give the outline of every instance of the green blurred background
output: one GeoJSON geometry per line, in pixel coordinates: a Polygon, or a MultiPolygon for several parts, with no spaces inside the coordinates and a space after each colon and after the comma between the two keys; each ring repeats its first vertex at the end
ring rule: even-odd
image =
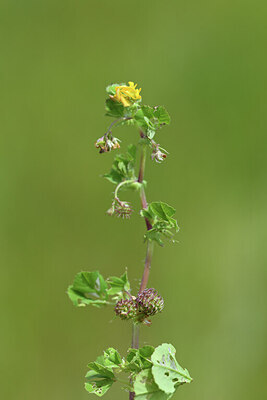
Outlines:
{"type": "MultiPolygon", "coordinates": [[[[239,0],[114,1],[64,0],[0,0],[0,39],[1,49],[0,72],[1,101],[0,170],[1,185],[0,200],[1,223],[0,234],[1,281],[1,395],[11,400],[68,400],[89,398],[83,387],[86,365],[110,345],[125,353],[130,341],[130,325],[113,319],[112,310],[75,309],[64,292],[80,269],[99,269],[106,276],[122,273],[127,265],[135,289],[142,272],[145,249],[142,239],[145,225],[137,213],[129,223],[107,217],[104,212],[110,205],[113,186],[99,177],[110,168],[114,153],[98,155],[93,142],[104,133],[109,121],[104,115],[105,86],[111,82],[133,80],[141,86],[144,104],[165,104],[172,117],[172,124],[160,132],[157,139],[171,154],[161,166],[148,161],[146,172],[148,200],[164,200],[176,208],[180,227],[179,244],[155,249],[150,286],[156,287],[165,298],[166,308],[162,315],[154,318],[152,328],[142,327],[141,343],[158,344],[171,341],[177,349],[177,358],[191,373],[195,382],[179,389],[174,398],[186,400],[250,400],[267,396],[266,372],[267,303],[266,278],[266,166],[266,139],[263,135],[266,80],[267,2],[239,0]]],[[[123,147],[137,140],[136,130],[120,128],[116,133],[123,141],[123,147]]],[[[105,399],[126,399],[127,395],[114,386],[105,399]]],[[[128,198],[138,207],[138,202],[131,193],[128,198]]]]}

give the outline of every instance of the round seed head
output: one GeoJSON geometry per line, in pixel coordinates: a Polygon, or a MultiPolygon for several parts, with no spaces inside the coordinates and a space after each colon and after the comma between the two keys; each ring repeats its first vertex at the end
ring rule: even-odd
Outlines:
{"type": "Polygon", "coordinates": [[[138,305],[138,311],[146,316],[151,316],[162,311],[164,307],[164,301],[163,299],[158,293],[155,289],[152,288],[146,289],[137,295],[136,301],[138,305]]]}
{"type": "Polygon", "coordinates": [[[138,307],[136,302],[135,299],[131,298],[128,299],[124,300],[123,299],[119,301],[118,301],[115,307],[115,313],[123,320],[128,320],[136,317],[138,311],[138,307]]]}

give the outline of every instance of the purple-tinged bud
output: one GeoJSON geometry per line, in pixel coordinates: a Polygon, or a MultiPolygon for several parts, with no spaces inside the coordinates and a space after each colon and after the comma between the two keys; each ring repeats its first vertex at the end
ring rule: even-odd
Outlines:
{"type": "Polygon", "coordinates": [[[140,293],[138,295],[136,299],[137,305],[138,303],[138,311],[146,316],[151,316],[162,311],[164,307],[164,301],[163,299],[158,293],[155,289],[151,288],[150,289],[146,289],[140,293]]]}
{"type": "Polygon", "coordinates": [[[117,302],[117,303],[114,310],[117,316],[118,316],[123,320],[127,320],[135,318],[137,314],[138,310],[138,308],[135,297],[131,297],[131,298],[124,300],[123,299],[117,302]]]}

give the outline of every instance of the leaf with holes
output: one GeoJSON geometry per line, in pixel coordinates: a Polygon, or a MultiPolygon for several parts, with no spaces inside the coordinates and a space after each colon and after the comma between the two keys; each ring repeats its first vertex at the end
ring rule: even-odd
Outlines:
{"type": "Polygon", "coordinates": [[[187,370],[182,368],[178,363],[175,357],[176,349],[170,344],[164,343],[156,348],[152,355],[151,360],[153,364],[152,369],[152,373],[155,380],[160,389],[167,393],[174,393],[177,387],[178,386],[184,383],[190,383],[192,380],[187,370]]]}
{"type": "Polygon", "coordinates": [[[110,368],[104,366],[99,363],[95,362],[93,363],[89,363],[88,367],[90,368],[86,375],[86,379],[85,388],[89,393],[93,393],[100,397],[104,395],[110,388],[115,381],[115,376],[110,368]]]}
{"type": "Polygon", "coordinates": [[[103,306],[108,303],[108,296],[107,291],[108,287],[102,275],[97,271],[93,271],[91,272],[81,272],[76,275],[74,280],[73,285],[69,286],[68,291],[69,297],[75,306],[79,306],[92,305],[98,307],[103,306]]]}
{"type": "Polygon", "coordinates": [[[151,369],[144,369],[146,370],[142,370],[139,374],[137,374],[134,381],[134,385],[135,399],[140,400],[167,400],[171,398],[173,394],[167,394],[163,391],[159,389],[159,388],[155,382],[153,376],[151,372],[151,369]]]}
{"type": "Polygon", "coordinates": [[[108,348],[102,356],[97,357],[96,361],[88,364],[89,371],[87,372],[86,377],[85,389],[90,393],[94,393],[100,397],[104,395],[108,391],[112,385],[116,380],[113,370],[118,371],[122,368],[125,362],[122,359],[118,351],[113,348],[108,348]]]}

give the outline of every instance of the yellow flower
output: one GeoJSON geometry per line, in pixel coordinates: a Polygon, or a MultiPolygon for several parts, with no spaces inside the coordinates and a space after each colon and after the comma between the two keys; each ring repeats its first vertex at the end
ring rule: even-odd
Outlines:
{"type": "Polygon", "coordinates": [[[133,82],[128,82],[128,86],[118,86],[115,88],[116,94],[111,98],[123,104],[124,107],[128,107],[134,102],[140,99],[141,99],[140,93],[141,89],[136,89],[137,83],[135,86],[133,82]]]}

